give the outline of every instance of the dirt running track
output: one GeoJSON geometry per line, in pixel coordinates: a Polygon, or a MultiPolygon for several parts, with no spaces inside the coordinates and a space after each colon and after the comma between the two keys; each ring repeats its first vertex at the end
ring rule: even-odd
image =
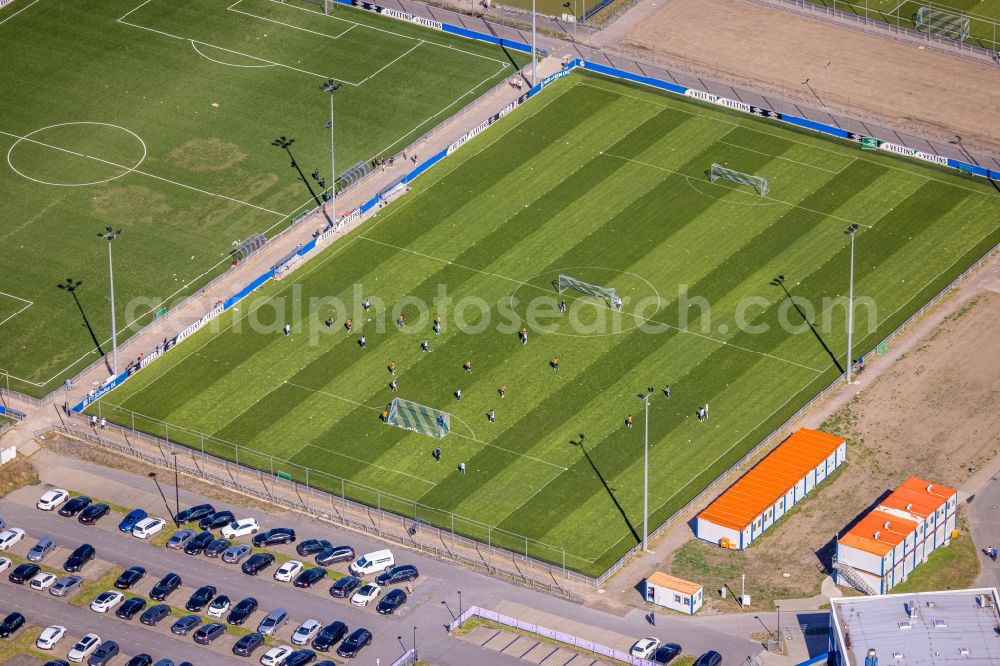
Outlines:
{"type": "Polygon", "coordinates": [[[897,129],[947,141],[960,134],[966,147],[976,154],[985,142],[985,153],[1000,154],[1000,66],[977,63],[767,7],[744,0],[645,0],[603,33],[600,40],[609,46],[621,39],[627,45],[654,51],[656,61],[710,74],[760,90],[779,94],[784,86],[785,97],[818,107],[826,96],[826,63],[829,67],[829,107],[852,116],[884,121],[897,129]],[[813,90],[802,83],[808,79],[813,90]]]}

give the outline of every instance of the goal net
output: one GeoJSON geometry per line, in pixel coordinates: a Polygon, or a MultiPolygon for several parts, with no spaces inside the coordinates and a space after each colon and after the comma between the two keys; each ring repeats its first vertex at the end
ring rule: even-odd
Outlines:
{"type": "Polygon", "coordinates": [[[450,417],[448,413],[396,397],[391,404],[386,422],[394,426],[439,439],[444,438],[450,430],[450,417]]]}
{"type": "Polygon", "coordinates": [[[723,179],[754,188],[760,196],[764,196],[768,194],[769,190],[767,182],[764,177],[744,173],[713,163],[709,172],[710,182],[715,183],[718,179],[723,179]]]}
{"type": "Polygon", "coordinates": [[[963,41],[969,37],[970,31],[970,18],[956,13],[928,6],[921,6],[914,19],[915,27],[919,30],[928,34],[945,37],[958,41],[963,41]]]}
{"type": "Polygon", "coordinates": [[[615,289],[587,283],[564,274],[560,274],[558,281],[558,293],[561,294],[570,289],[574,290],[603,299],[612,307],[620,307],[621,300],[617,295],[615,289]]]}

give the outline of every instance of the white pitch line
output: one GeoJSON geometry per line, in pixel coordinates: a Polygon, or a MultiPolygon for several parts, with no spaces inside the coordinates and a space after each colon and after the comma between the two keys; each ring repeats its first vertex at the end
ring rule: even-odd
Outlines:
{"type": "Polygon", "coordinates": [[[32,2],[25,6],[12,13],[11,15],[0,21],[0,25],[10,20],[22,12],[26,10],[37,3],[40,0],[33,0],[32,2]]]}
{"type": "MultiPolygon", "coordinates": [[[[386,467],[373,462],[368,461],[345,454],[334,449],[330,449],[311,443],[306,443],[304,447],[294,454],[293,457],[307,447],[317,448],[325,453],[340,456],[367,466],[377,468],[388,472],[405,476],[429,485],[433,487],[436,483],[402,471],[386,467]]],[[[315,470],[318,471],[322,473],[322,470],[315,470]]]]}
{"type": "Polygon", "coordinates": [[[828,169],[785,157],[768,153],[743,146],[738,144],[725,141],[726,140],[718,139],[715,142],[738,148],[750,152],[770,157],[774,159],[778,159],[791,162],[802,166],[819,170],[833,174],[839,173],[839,171],[828,169]]]}
{"type": "Polygon", "coordinates": [[[233,8],[245,0],[238,0],[231,5],[226,9],[229,11],[279,25],[298,30],[318,36],[333,40],[339,39],[342,35],[347,33],[354,27],[353,25],[337,35],[333,36],[323,33],[287,23],[241,10],[233,8]]]}
{"type": "Polygon", "coordinates": [[[220,194],[211,192],[137,169],[132,169],[128,166],[116,163],[112,161],[42,142],[32,138],[0,130],[0,134],[7,136],[79,157],[91,160],[158,180],[180,187],[215,197],[220,198],[279,216],[284,218],[285,214],[244,201],[220,194]]]}
{"type": "Polygon", "coordinates": [[[414,51],[420,46],[425,43],[421,39],[413,47],[381,67],[373,73],[356,84],[360,86],[397,62],[414,51]]]}
{"type": "Polygon", "coordinates": [[[241,65],[233,63],[229,63],[217,60],[207,55],[200,50],[197,45],[198,43],[194,40],[189,40],[194,50],[200,55],[206,59],[217,64],[228,66],[244,68],[267,68],[277,66],[272,63],[265,63],[257,65],[241,65]]]}
{"type": "MultiPolygon", "coordinates": [[[[736,345],[730,342],[684,328],[677,327],[670,324],[629,312],[622,312],[623,315],[628,316],[645,323],[656,324],[684,333],[712,341],[718,344],[797,366],[821,375],[823,371],[785,358],[736,345]]],[[[547,291],[543,287],[525,282],[503,275],[477,269],[407,248],[398,246],[373,239],[361,233],[358,238],[371,242],[436,261],[484,275],[497,278],[542,291],[547,291]]],[[[588,303],[585,299],[563,295],[570,300],[588,303]]]]}
{"type": "Polygon", "coordinates": [[[33,306],[33,301],[0,291],[0,295],[8,297],[26,304],[12,314],[0,321],[0,326],[12,319],[31,307],[33,306]]]}

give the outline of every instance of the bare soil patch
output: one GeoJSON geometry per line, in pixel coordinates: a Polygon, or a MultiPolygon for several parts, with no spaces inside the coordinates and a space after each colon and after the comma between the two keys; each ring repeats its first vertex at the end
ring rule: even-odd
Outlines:
{"type": "Polygon", "coordinates": [[[655,52],[655,61],[718,77],[763,92],[769,92],[819,108],[825,103],[832,109],[856,117],[884,122],[895,128],[946,141],[960,133],[966,146],[986,145],[987,152],[1000,146],[1000,127],[992,110],[1000,104],[1000,67],[973,62],[741,0],[649,0],[633,9],[608,30],[603,40],[621,38],[625,44],[655,52]]]}
{"type": "Polygon", "coordinates": [[[208,139],[196,139],[190,140],[179,146],[169,153],[170,160],[181,167],[194,172],[217,171],[227,170],[244,159],[246,155],[237,144],[227,142],[215,137],[208,139]]]}

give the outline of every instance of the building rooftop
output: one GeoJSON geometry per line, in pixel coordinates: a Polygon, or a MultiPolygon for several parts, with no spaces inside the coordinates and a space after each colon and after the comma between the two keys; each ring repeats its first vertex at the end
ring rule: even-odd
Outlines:
{"type": "Polygon", "coordinates": [[[995,588],[978,589],[832,599],[832,628],[840,645],[844,646],[843,663],[849,666],[864,666],[869,649],[874,649],[880,666],[983,666],[1000,664],[1000,619],[997,609],[1000,599],[995,588]]]}
{"type": "Polygon", "coordinates": [[[934,484],[916,477],[911,477],[882,502],[882,506],[907,512],[925,518],[932,515],[952,497],[956,495],[956,491],[948,487],[934,484]]]}
{"type": "Polygon", "coordinates": [[[915,531],[918,525],[913,521],[895,516],[880,510],[876,509],[865,516],[843,536],[839,540],[840,544],[854,548],[883,557],[894,548],[904,541],[906,537],[915,531]]]}
{"type": "Polygon", "coordinates": [[[702,585],[695,583],[658,571],[656,571],[646,579],[647,583],[655,585],[692,596],[697,594],[702,589],[702,585]]]}

